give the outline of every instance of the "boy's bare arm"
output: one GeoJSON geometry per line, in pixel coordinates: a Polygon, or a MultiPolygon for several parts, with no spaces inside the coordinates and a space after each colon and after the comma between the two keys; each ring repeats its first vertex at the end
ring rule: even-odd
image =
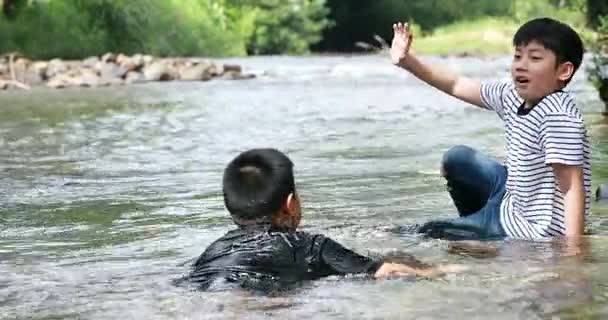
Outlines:
{"type": "Polygon", "coordinates": [[[444,265],[429,267],[420,267],[422,268],[412,267],[404,264],[385,262],[376,272],[374,275],[375,278],[384,278],[396,276],[402,276],[413,275],[421,277],[434,278],[441,276],[447,273],[458,273],[466,270],[466,267],[461,265],[444,265]]]}
{"type": "Polygon", "coordinates": [[[393,25],[394,35],[390,52],[392,63],[408,71],[418,78],[432,86],[442,91],[459,99],[479,107],[484,107],[481,97],[481,85],[480,81],[456,75],[448,70],[422,62],[412,54],[409,50],[413,40],[413,35],[407,24],[398,23],[393,25]]]}
{"type": "Polygon", "coordinates": [[[584,186],[583,168],[582,167],[559,164],[552,164],[553,169],[560,189],[564,196],[565,204],[565,213],[566,235],[568,237],[578,237],[583,235],[584,229],[584,220],[585,200],[586,196],[584,186]]]}

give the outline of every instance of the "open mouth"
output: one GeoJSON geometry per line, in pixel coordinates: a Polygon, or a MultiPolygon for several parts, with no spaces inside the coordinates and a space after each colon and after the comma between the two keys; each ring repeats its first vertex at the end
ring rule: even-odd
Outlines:
{"type": "Polygon", "coordinates": [[[518,76],[514,78],[517,85],[522,86],[522,85],[526,85],[528,84],[530,80],[526,77],[522,76],[518,76]]]}

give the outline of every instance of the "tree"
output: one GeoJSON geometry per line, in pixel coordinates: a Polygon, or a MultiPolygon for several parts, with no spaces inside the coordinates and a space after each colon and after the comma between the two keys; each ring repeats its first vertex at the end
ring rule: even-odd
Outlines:
{"type": "Polygon", "coordinates": [[[594,53],[593,58],[594,63],[592,68],[590,70],[589,77],[599,91],[599,97],[605,104],[605,109],[604,114],[608,116],[608,1],[604,0],[587,0],[587,18],[590,25],[598,31],[599,36],[598,40],[594,42],[591,48],[594,53]]]}
{"type": "Polygon", "coordinates": [[[594,28],[598,28],[600,25],[600,16],[608,16],[608,1],[604,0],[587,0],[587,18],[590,25],[594,28]]]}
{"type": "Polygon", "coordinates": [[[14,20],[20,11],[26,6],[27,6],[28,2],[27,0],[2,0],[2,13],[6,18],[10,20],[14,20]]]}

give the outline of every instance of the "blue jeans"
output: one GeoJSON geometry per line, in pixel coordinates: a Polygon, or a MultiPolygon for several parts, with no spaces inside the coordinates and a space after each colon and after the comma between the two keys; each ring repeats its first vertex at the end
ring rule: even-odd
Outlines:
{"type": "Polygon", "coordinates": [[[449,193],[454,202],[459,214],[458,218],[436,221],[430,221],[425,224],[417,231],[433,238],[440,238],[452,240],[479,239],[496,239],[505,237],[506,235],[500,221],[500,205],[505,192],[505,185],[507,178],[507,169],[504,165],[469,147],[460,145],[451,148],[443,157],[442,166],[442,173],[446,179],[449,193]]]}

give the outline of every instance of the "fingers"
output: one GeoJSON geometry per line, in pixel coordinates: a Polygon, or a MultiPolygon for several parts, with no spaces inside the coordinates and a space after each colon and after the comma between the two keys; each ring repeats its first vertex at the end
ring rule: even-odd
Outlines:
{"type": "Polygon", "coordinates": [[[394,24],[393,25],[393,29],[395,33],[399,33],[402,34],[407,33],[409,38],[410,36],[411,38],[410,28],[408,23],[405,23],[399,22],[394,24]]]}

